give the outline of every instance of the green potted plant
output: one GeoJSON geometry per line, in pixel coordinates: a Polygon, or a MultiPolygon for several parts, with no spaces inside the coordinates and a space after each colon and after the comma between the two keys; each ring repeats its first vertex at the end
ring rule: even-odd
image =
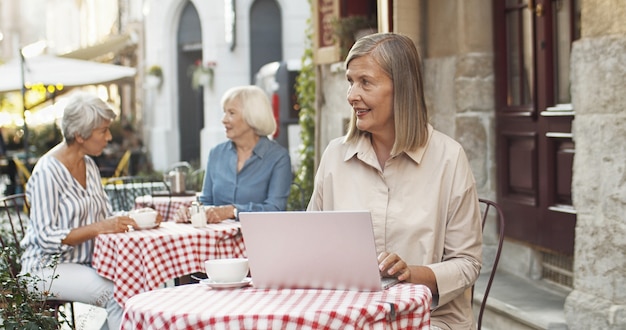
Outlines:
{"type": "MultiPolygon", "coordinates": [[[[66,315],[60,311],[63,322],[55,316],[54,309],[50,308],[46,303],[46,299],[51,295],[48,287],[43,291],[32,291],[27,288],[34,287],[41,282],[37,276],[30,274],[19,274],[17,273],[21,267],[19,263],[19,253],[17,248],[14,243],[3,248],[0,252],[0,283],[2,283],[2,294],[0,297],[0,328],[9,330],[14,329],[59,329],[63,323],[67,323],[66,315]]],[[[55,262],[48,266],[54,268],[55,262]]],[[[5,242],[9,240],[9,237],[5,237],[5,242]]]]}
{"type": "Polygon", "coordinates": [[[192,88],[196,90],[202,86],[207,86],[212,89],[213,88],[214,74],[214,69],[218,63],[211,61],[204,63],[198,59],[193,64],[189,66],[188,70],[188,74],[191,78],[192,88]]]}
{"type": "Polygon", "coordinates": [[[148,68],[147,72],[146,83],[151,87],[157,87],[157,88],[161,87],[163,80],[163,72],[161,67],[157,65],[153,65],[148,68]]]}

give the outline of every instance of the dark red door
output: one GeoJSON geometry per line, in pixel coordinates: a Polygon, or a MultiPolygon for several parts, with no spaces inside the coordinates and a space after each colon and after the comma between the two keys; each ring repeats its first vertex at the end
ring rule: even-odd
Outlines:
{"type": "Polygon", "coordinates": [[[498,178],[497,196],[507,218],[506,233],[507,237],[536,247],[569,255],[573,254],[576,213],[572,205],[571,194],[572,164],[575,150],[571,132],[571,123],[574,117],[569,90],[569,57],[572,41],[579,38],[577,19],[579,11],[579,0],[493,0],[494,11],[496,91],[497,172],[498,178]]]}

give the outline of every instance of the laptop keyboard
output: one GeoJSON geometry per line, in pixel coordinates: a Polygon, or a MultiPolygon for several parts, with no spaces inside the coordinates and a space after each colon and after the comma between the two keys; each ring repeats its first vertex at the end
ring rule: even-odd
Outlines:
{"type": "Polygon", "coordinates": [[[386,289],[398,283],[399,282],[397,278],[393,277],[382,277],[381,279],[381,283],[382,289],[386,289]]]}

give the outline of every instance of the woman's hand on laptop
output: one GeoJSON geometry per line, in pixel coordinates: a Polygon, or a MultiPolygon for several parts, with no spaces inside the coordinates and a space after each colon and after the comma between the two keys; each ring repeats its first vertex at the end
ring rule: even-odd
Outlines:
{"type": "Polygon", "coordinates": [[[390,276],[397,277],[398,280],[413,283],[427,285],[433,294],[437,294],[438,290],[437,281],[434,273],[430,267],[418,265],[408,266],[397,254],[393,253],[383,252],[378,256],[379,268],[383,276],[390,276]]]}
{"type": "Polygon", "coordinates": [[[382,275],[388,277],[397,277],[397,279],[401,281],[405,281],[410,279],[411,271],[406,262],[401,259],[398,255],[394,253],[382,252],[378,257],[379,269],[382,275]]]}

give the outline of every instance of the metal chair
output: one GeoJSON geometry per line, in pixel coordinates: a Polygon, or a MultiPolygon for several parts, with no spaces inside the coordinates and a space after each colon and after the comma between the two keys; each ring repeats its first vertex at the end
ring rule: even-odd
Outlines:
{"type": "Polygon", "coordinates": [[[109,179],[123,176],[127,176],[129,173],[129,169],[131,154],[132,154],[131,150],[127,150],[122,156],[119,161],[111,177],[109,178],[102,178],[102,183],[105,184],[109,179]]]}
{"type": "MultiPolygon", "coordinates": [[[[166,213],[162,215],[165,219],[169,218],[171,203],[171,192],[169,186],[164,182],[153,178],[133,176],[125,176],[123,177],[110,178],[104,182],[104,188],[110,200],[114,211],[127,211],[135,208],[135,202],[138,197],[149,196],[156,196],[169,197],[170,201],[167,206],[166,213]]],[[[150,206],[150,202],[146,201],[146,206],[150,206]]]]}
{"type": "Polygon", "coordinates": [[[31,172],[24,162],[18,157],[14,156],[12,159],[16,167],[17,171],[18,180],[23,189],[22,191],[26,191],[26,184],[29,179],[30,179],[31,173],[31,172]]]}
{"type": "MultiPolygon", "coordinates": [[[[497,212],[495,214],[498,227],[498,242],[494,260],[485,289],[482,301],[481,301],[479,313],[478,312],[477,329],[481,330],[482,320],[488,297],[498,265],[503,244],[504,236],[505,219],[502,210],[498,204],[490,200],[480,198],[479,201],[482,211],[482,215],[481,219],[483,232],[484,231],[486,222],[489,216],[491,208],[497,212]]],[[[472,287],[472,302],[474,295],[474,287],[472,287]]]]}
{"type": "MultiPolygon", "coordinates": [[[[30,208],[24,192],[0,198],[0,211],[2,211],[0,218],[0,243],[3,249],[7,253],[3,253],[9,275],[15,280],[18,281],[18,275],[21,269],[20,258],[22,252],[20,242],[25,235],[30,208]],[[8,252],[12,249],[16,250],[15,253],[8,252]]],[[[45,301],[46,307],[54,311],[54,315],[58,320],[60,313],[60,309],[69,305],[71,314],[71,324],[68,325],[73,329],[75,328],[75,315],[73,302],[68,300],[46,299],[45,301]]]]}

